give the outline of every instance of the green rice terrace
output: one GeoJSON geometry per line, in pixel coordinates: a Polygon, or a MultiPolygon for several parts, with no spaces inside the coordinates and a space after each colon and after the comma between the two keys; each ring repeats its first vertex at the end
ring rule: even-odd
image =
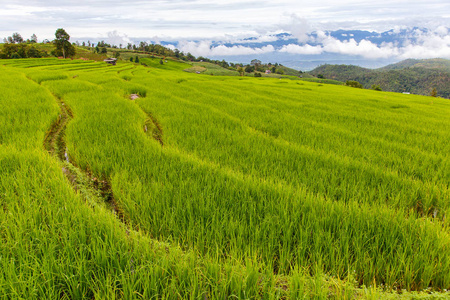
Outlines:
{"type": "Polygon", "coordinates": [[[191,65],[170,61],[162,65],[149,58],[140,59],[146,66],[121,61],[115,66],[93,61],[46,59],[0,60],[0,299],[395,299],[450,298],[450,276],[450,101],[445,99],[357,89],[350,87],[289,79],[218,76],[185,72],[191,65]]]}

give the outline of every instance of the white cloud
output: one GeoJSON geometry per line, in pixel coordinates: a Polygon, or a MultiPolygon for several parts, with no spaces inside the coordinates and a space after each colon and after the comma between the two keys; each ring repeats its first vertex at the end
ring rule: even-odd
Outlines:
{"type": "Polygon", "coordinates": [[[358,43],[353,39],[346,41],[340,41],[331,37],[329,37],[323,41],[323,49],[325,52],[342,54],[347,55],[356,55],[371,59],[387,58],[398,55],[398,50],[391,44],[384,44],[380,47],[367,40],[363,40],[358,43]]]}
{"type": "Polygon", "coordinates": [[[14,5],[6,5],[0,9],[0,16],[12,16],[23,17],[32,16],[34,12],[35,13],[38,13],[47,11],[47,8],[40,7],[28,5],[18,5],[12,4],[14,5]]]}
{"type": "Polygon", "coordinates": [[[126,34],[119,33],[117,30],[113,30],[115,31],[108,32],[107,35],[108,36],[106,40],[109,44],[114,45],[118,45],[123,44],[121,45],[126,45],[129,43],[131,43],[131,41],[126,34]]]}
{"type": "Polygon", "coordinates": [[[309,40],[309,36],[308,34],[312,31],[311,28],[306,19],[300,17],[295,14],[291,14],[289,17],[289,23],[282,28],[284,29],[291,33],[292,36],[297,39],[299,43],[307,42],[309,40]]]}
{"type": "Polygon", "coordinates": [[[278,38],[276,36],[272,35],[268,35],[266,36],[259,36],[256,41],[257,42],[261,43],[268,42],[272,42],[277,41],[278,38]]]}
{"type": "Polygon", "coordinates": [[[438,58],[446,58],[450,59],[450,36],[445,34],[441,34],[445,31],[441,28],[435,32],[425,33],[420,33],[416,36],[418,41],[415,43],[410,43],[404,47],[400,48],[401,54],[400,52],[399,58],[438,58]]]}
{"type": "Polygon", "coordinates": [[[211,45],[211,42],[207,41],[195,42],[189,41],[185,41],[178,44],[178,49],[185,53],[190,53],[196,56],[204,56],[208,57],[221,56],[249,55],[253,55],[269,53],[275,51],[275,48],[271,45],[266,46],[259,48],[255,48],[237,45],[230,47],[224,45],[214,46],[211,45]]]}
{"type": "Polygon", "coordinates": [[[251,39],[249,39],[249,35],[245,35],[238,35],[234,36],[230,35],[226,35],[225,37],[216,37],[216,40],[220,40],[221,42],[228,43],[238,44],[261,43],[267,43],[274,42],[278,40],[278,37],[274,35],[269,34],[267,35],[260,35],[255,37],[251,37],[251,39]]]}
{"type": "Polygon", "coordinates": [[[322,46],[318,46],[304,45],[302,46],[294,44],[290,44],[282,47],[279,51],[280,52],[288,53],[292,54],[311,55],[317,55],[322,54],[324,50],[322,46]]]}
{"type": "Polygon", "coordinates": [[[243,55],[250,55],[263,54],[273,52],[275,51],[275,48],[271,45],[266,46],[259,48],[254,48],[242,46],[235,46],[229,47],[222,45],[214,47],[211,48],[211,56],[222,56],[243,55]]]}
{"type": "Polygon", "coordinates": [[[449,32],[448,30],[449,29],[444,26],[440,26],[435,30],[436,34],[437,34],[441,36],[447,36],[449,32]]]}

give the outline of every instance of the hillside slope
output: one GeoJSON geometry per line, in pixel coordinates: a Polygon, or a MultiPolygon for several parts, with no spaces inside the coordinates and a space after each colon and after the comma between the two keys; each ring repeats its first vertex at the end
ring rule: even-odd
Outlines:
{"type": "Polygon", "coordinates": [[[393,64],[377,69],[380,70],[400,70],[414,67],[416,68],[435,69],[443,71],[450,72],[450,60],[446,59],[437,58],[433,59],[408,59],[395,64],[393,64]]]}
{"type": "Polygon", "coordinates": [[[22,298],[29,299],[173,299],[326,299],[383,299],[413,296],[426,291],[443,298],[449,296],[450,280],[449,182],[450,178],[450,102],[444,99],[365,90],[298,80],[206,75],[184,72],[185,64],[174,61],[163,64],[148,59],[147,66],[121,61],[115,66],[90,61],[47,59],[1,61],[0,137],[0,299],[22,298]]]}
{"type": "Polygon", "coordinates": [[[426,95],[430,95],[432,90],[435,88],[439,97],[450,98],[450,61],[443,59],[433,59],[431,60],[407,60],[400,63],[373,70],[355,66],[343,65],[324,65],[317,68],[309,73],[315,76],[321,74],[326,78],[342,81],[353,80],[360,82],[366,88],[371,88],[372,85],[380,85],[382,90],[396,92],[408,92],[413,94],[426,95]]]}

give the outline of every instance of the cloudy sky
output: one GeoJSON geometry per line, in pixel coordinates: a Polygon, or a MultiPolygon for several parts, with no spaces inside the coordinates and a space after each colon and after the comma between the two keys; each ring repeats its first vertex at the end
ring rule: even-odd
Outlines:
{"type": "Polygon", "coordinates": [[[319,1],[291,0],[231,0],[214,2],[210,0],[128,0],[94,0],[90,1],[80,0],[59,1],[51,0],[0,0],[0,39],[9,36],[14,32],[18,32],[25,38],[29,38],[35,32],[40,42],[44,39],[53,40],[56,28],[64,28],[71,36],[73,41],[78,40],[82,41],[103,39],[110,43],[118,45],[141,39],[145,41],[177,41],[177,47],[184,51],[197,55],[223,57],[238,55],[278,54],[291,55],[322,55],[326,53],[360,56],[368,59],[393,58],[424,58],[441,57],[450,58],[450,0],[376,0],[323,0],[319,1]],[[397,30],[414,27],[427,28],[430,32],[416,32],[414,41],[400,45],[394,44],[376,45],[366,40],[356,42],[350,38],[346,41],[339,41],[329,36],[322,35],[319,45],[310,43],[308,33],[315,32],[322,33],[328,30],[346,29],[363,30],[382,32],[392,29],[397,30]],[[214,45],[212,41],[234,42],[247,37],[257,37],[261,42],[273,39],[275,33],[288,32],[299,42],[276,49],[271,45],[256,47],[214,45]]]}
{"type": "Polygon", "coordinates": [[[242,35],[261,34],[274,31],[305,30],[363,29],[382,31],[391,29],[397,26],[424,26],[429,27],[450,26],[450,0],[380,0],[376,1],[334,0],[309,1],[289,0],[231,0],[214,2],[209,0],[154,0],[150,1],[134,0],[101,0],[83,1],[25,0],[21,1],[1,0],[0,13],[0,37],[5,37],[19,31],[25,38],[34,33],[41,39],[52,39],[56,29],[62,27],[73,37],[105,37],[112,31],[131,37],[192,38],[207,38],[242,35]]]}

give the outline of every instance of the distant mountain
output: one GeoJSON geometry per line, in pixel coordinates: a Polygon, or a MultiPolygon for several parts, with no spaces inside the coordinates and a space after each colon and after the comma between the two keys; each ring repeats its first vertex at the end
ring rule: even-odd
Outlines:
{"type": "Polygon", "coordinates": [[[450,72],[450,60],[446,59],[437,58],[435,59],[408,59],[395,64],[393,64],[380,68],[380,70],[399,70],[416,67],[416,68],[437,69],[444,71],[450,72]]]}
{"type": "Polygon", "coordinates": [[[430,95],[433,88],[436,88],[438,96],[445,98],[450,98],[450,60],[442,59],[414,60],[410,59],[375,70],[349,65],[323,65],[309,72],[312,76],[317,76],[320,74],[325,78],[341,81],[354,80],[360,82],[364,88],[371,88],[372,85],[379,85],[384,91],[401,92],[408,92],[413,94],[426,95],[430,95]]]}

